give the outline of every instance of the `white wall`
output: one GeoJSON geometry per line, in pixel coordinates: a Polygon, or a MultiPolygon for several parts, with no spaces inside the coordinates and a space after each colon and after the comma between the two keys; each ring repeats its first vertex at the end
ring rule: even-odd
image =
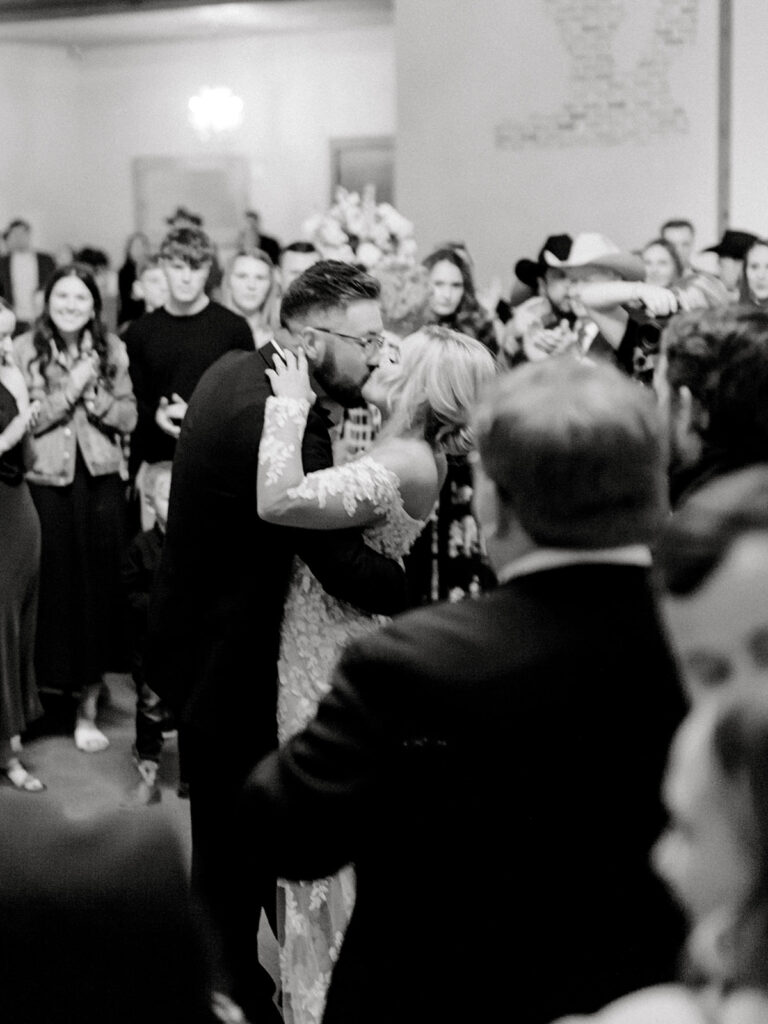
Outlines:
{"type": "Polygon", "coordinates": [[[69,237],[75,226],[68,198],[75,190],[73,183],[76,175],[80,117],[77,99],[75,67],[64,51],[53,47],[23,44],[0,44],[0,225],[5,226],[11,218],[18,216],[28,219],[35,227],[34,241],[39,247],[52,249],[69,237]]]}
{"type": "MultiPolygon", "coordinates": [[[[718,0],[691,0],[696,16],[693,39],[677,46],[667,61],[670,97],[688,112],[688,131],[663,139],[632,139],[608,144],[497,146],[496,130],[545,121],[569,101],[571,64],[555,14],[590,4],[583,0],[396,0],[395,25],[247,36],[242,38],[90,47],[79,58],[60,47],[0,43],[0,225],[16,214],[32,220],[37,244],[53,250],[64,241],[102,245],[117,259],[134,220],[130,162],[134,156],[183,156],[224,149],[250,158],[252,204],[264,211],[265,227],[286,240],[296,236],[305,217],[326,206],[329,198],[329,138],[336,136],[398,133],[397,204],[415,222],[422,254],[443,238],[464,238],[475,254],[481,278],[499,274],[508,283],[516,257],[535,254],[547,233],[599,229],[627,247],[643,244],[668,215],[692,217],[702,247],[716,240],[718,0]],[[186,121],[186,102],[203,84],[228,84],[246,99],[245,124],[227,143],[201,144],[186,121]]],[[[764,170],[768,163],[768,133],[762,107],[768,54],[768,4],[763,0],[733,0],[734,19],[731,225],[768,233],[764,170]]],[[[618,76],[630,72],[640,51],[647,20],[659,0],[616,0],[623,13],[613,50],[618,76]]]]}
{"type": "Polygon", "coordinates": [[[273,33],[237,39],[216,39],[87,48],[78,60],[47,47],[24,46],[34,56],[36,69],[52,57],[44,89],[40,74],[27,75],[21,58],[14,57],[16,74],[7,73],[9,47],[0,46],[1,81],[8,80],[7,105],[0,97],[0,117],[10,125],[11,149],[0,147],[3,177],[11,182],[0,216],[24,213],[36,224],[36,242],[53,247],[64,241],[102,246],[118,260],[126,236],[135,226],[130,160],[138,156],[193,156],[212,151],[247,155],[251,168],[250,204],[261,210],[265,229],[288,242],[298,235],[303,220],[329,205],[331,137],[394,134],[395,122],[393,28],[387,25],[306,32],[273,33]],[[203,86],[226,84],[245,99],[244,126],[224,141],[200,142],[186,119],[187,100],[203,86]]]}
{"type": "Polygon", "coordinates": [[[497,273],[508,283],[516,258],[535,255],[549,233],[601,230],[622,247],[637,247],[649,240],[668,216],[687,216],[695,222],[702,246],[714,240],[716,225],[717,0],[643,0],[602,0],[598,4],[578,0],[396,0],[398,114],[397,197],[402,213],[415,220],[423,253],[442,239],[463,238],[476,258],[481,279],[497,273]],[[586,110],[590,101],[605,112],[566,143],[557,121],[568,121],[568,104],[586,110]],[[603,27],[611,16],[618,24],[611,44],[601,56],[594,29],[584,27],[592,10],[603,27]],[[666,136],[657,133],[661,120],[679,106],[684,112],[666,136]],[[666,51],[657,45],[662,29],[673,39],[666,51]],[[567,31],[575,11],[582,24],[567,31]],[[575,72],[586,76],[581,84],[571,76],[575,72]],[[521,132],[528,132],[536,141],[524,141],[521,132]],[[624,100],[624,112],[610,105],[624,100]]]}
{"type": "Polygon", "coordinates": [[[765,110],[766,83],[768,72],[768,4],[763,0],[733,0],[733,49],[731,129],[732,133],[732,147],[730,225],[736,229],[751,231],[764,237],[768,235],[768,121],[765,110]]]}

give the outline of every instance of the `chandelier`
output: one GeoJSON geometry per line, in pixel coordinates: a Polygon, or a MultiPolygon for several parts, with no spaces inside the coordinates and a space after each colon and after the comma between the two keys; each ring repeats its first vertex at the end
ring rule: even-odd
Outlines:
{"type": "Polygon", "coordinates": [[[242,124],[244,104],[242,98],[233,93],[229,87],[201,87],[199,92],[188,100],[188,115],[190,123],[200,137],[205,140],[212,136],[236,130],[242,124]]]}

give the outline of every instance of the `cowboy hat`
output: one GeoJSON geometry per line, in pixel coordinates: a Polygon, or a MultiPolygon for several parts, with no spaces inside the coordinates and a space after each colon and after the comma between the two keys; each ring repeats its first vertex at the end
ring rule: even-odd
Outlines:
{"type": "Polygon", "coordinates": [[[719,243],[704,250],[706,252],[712,252],[718,255],[737,260],[743,260],[749,247],[757,240],[757,236],[748,232],[733,230],[725,230],[719,243]]]}
{"type": "Polygon", "coordinates": [[[526,258],[518,260],[514,269],[515,277],[534,292],[537,288],[537,280],[544,275],[548,265],[543,261],[545,252],[551,252],[561,259],[567,259],[571,248],[572,238],[567,234],[550,235],[540,250],[536,261],[526,258]]]}
{"type": "Polygon", "coordinates": [[[623,252],[607,237],[598,233],[580,233],[575,238],[567,259],[560,259],[549,251],[544,251],[544,258],[550,267],[564,269],[593,266],[611,270],[619,274],[624,280],[645,280],[645,266],[640,256],[627,252],[623,252]]]}

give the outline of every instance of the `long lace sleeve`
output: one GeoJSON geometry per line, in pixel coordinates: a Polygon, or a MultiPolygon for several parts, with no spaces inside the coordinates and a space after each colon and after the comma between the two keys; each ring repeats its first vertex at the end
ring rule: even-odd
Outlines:
{"type": "Polygon", "coordinates": [[[269,522],[301,528],[327,530],[369,525],[382,518],[398,500],[398,480],[394,473],[368,455],[345,465],[304,474],[301,458],[302,440],[310,405],[304,400],[272,396],[266,400],[264,424],[260,446],[257,485],[258,515],[269,522]]]}

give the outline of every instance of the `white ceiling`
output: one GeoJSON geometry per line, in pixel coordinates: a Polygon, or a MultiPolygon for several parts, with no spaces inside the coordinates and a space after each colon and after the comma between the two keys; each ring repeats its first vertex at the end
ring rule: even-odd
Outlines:
{"type": "Polygon", "coordinates": [[[374,24],[392,23],[394,0],[259,0],[251,3],[192,4],[170,9],[0,23],[0,42],[24,42],[86,49],[92,47],[175,39],[217,36],[235,36],[266,32],[305,31],[374,24]]]}

